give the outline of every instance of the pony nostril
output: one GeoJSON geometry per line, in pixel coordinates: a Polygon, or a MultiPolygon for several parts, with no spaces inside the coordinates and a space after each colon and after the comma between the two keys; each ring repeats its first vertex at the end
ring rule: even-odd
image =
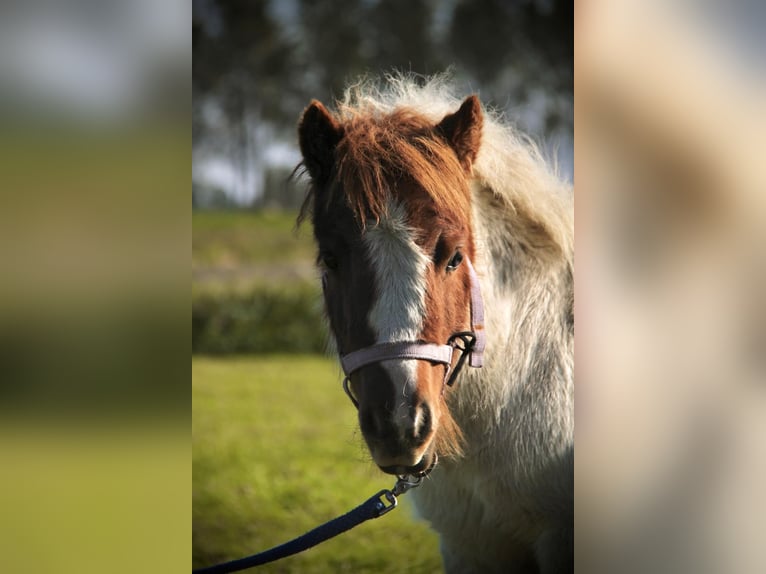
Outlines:
{"type": "Polygon", "coordinates": [[[414,435],[419,444],[422,444],[431,432],[432,424],[432,420],[431,411],[427,403],[424,402],[419,405],[418,411],[416,415],[414,427],[414,435]]]}
{"type": "Polygon", "coordinates": [[[376,417],[371,409],[366,409],[364,410],[360,410],[359,416],[360,426],[362,432],[369,435],[373,435],[377,434],[378,426],[376,417]]]}

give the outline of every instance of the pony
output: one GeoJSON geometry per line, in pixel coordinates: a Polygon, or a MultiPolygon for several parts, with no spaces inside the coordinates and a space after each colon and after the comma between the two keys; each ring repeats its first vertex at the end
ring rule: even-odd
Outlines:
{"type": "Polygon", "coordinates": [[[314,99],[304,111],[297,127],[303,167],[311,180],[298,222],[311,217],[332,341],[346,373],[344,386],[357,408],[360,430],[373,460],[385,474],[428,476],[412,494],[417,513],[438,532],[445,572],[565,572],[573,570],[574,297],[573,201],[571,187],[560,179],[533,142],[510,127],[499,114],[484,109],[477,95],[458,100],[448,78],[436,77],[419,81],[411,76],[388,76],[384,82],[364,81],[349,87],[333,112],[314,99]],[[467,354],[474,368],[460,369],[467,354]]]}

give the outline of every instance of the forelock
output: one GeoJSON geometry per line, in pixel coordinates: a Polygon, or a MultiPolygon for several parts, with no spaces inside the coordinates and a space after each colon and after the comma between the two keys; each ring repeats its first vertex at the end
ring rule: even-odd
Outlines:
{"type": "Polygon", "coordinates": [[[365,115],[354,116],[344,124],[345,135],[336,152],[337,170],[334,192],[342,191],[349,206],[362,225],[370,218],[378,222],[384,214],[390,199],[397,203],[406,202],[405,194],[416,190],[432,201],[435,210],[462,220],[470,215],[470,200],[464,172],[454,152],[444,140],[434,133],[434,126],[424,117],[408,109],[399,109],[383,116],[365,115]]]}

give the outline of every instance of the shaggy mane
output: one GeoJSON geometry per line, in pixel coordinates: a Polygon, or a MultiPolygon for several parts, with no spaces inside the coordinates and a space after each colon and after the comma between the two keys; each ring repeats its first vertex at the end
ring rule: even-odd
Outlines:
{"type": "Polygon", "coordinates": [[[437,210],[442,214],[453,213],[462,220],[470,218],[470,197],[465,188],[463,170],[454,152],[444,140],[435,133],[434,126],[428,119],[408,108],[401,107],[386,115],[368,114],[359,109],[345,108],[341,118],[345,134],[336,151],[337,165],[336,182],[343,191],[348,203],[363,226],[368,217],[379,221],[386,208],[386,197],[389,193],[397,200],[407,188],[407,183],[414,183],[432,199],[437,210]]]}
{"type": "MultiPolygon", "coordinates": [[[[480,282],[487,342],[484,367],[462,373],[460,384],[443,391],[433,452],[453,460],[429,476],[430,483],[412,493],[419,512],[440,534],[445,571],[485,571],[488,565],[507,570],[537,566],[548,572],[571,571],[574,437],[574,242],[571,186],[561,181],[534,143],[515,131],[497,113],[481,108],[477,97],[459,98],[447,75],[426,79],[411,75],[393,75],[380,82],[364,81],[350,87],[331,113],[320,102],[311,102],[302,116],[299,132],[305,167],[313,178],[300,218],[314,208],[315,233],[321,241],[327,222],[346,201],[361,225],[384,214],[387,198],[401,196],[407,204],[403,211],[417,230],[434,236],[453,222],[470,225],[471,259],[480,282]],[[433,201],[422,202],[424,192],[433,201]]],[[[445,279],[446,269],[436,265],[438,258],[424,253],[430,267],[423,273],[426,311],[459,316],[449,305],[456,283],[445,279]]],[[[378,267],[395,280],[385,287],[405,289],[400,299],[412,299],[402,282],[414,280],[387,261],[378,267]]],[[[364,239],[350,247],[363,254],[366,238],[363,229],[340,230],[364,239]]],[[[392,254],[409,258],[423,246],[411,247],[392,254]]],[[[424,318],[419,333],[429,339],[424,318]]],[[[465,269],[458,276],[468,288],[465,269]]],[[[351,223],[344,207],[342,224],[351,223]]]]}
{"type": "MultiPolygon", "coordinates": [[[[336,117],[345,130],[336,152],[335,184],[330,186],[327,200],[341,187],[361,224],[370,216],[377,220],[384,211],[386,191],[396,194],[397,184],[409,178],[429,195],[441,211],[464,217],[471,210],[471,198],[461,193],[465,173],[447,142],[434,135],[434,127],[447,115],[455,112],[462,103],[448,74],[424,78],[411,74],[392,74],[377,82],[365,79],[349,87],[336,105],[336,117]]],[[[545,243],[566,259],[573,258],[573,227],[571,186],[563,182],[551,168],[534,142],[512,129],[499,113],[485,109],[481,145],[472,169],[473,184],[491,191],[506,211],[507,221],[527,228],[532,243],[545,243]]],[[[317,190],[310,189],[298,220],[303,219],[313,203],[317,190]]]]}

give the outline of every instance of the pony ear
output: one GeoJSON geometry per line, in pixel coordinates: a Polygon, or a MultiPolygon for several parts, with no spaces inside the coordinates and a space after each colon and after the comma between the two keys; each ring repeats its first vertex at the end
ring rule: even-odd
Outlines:
{"type": "Polygon", "coordinates": [[[334,161],[334,150],[343,135],[343,129],[326,108],[318,100],[312,100],[302,115],[298,128],[299,138],[299,143],[306,167],[313,180],[318,183],[325,183],[329,178],[334,161]]]}
{"type": "Polygon", "coordinates": [[[457,112],[446,115],[436,127],[437,131],[443,136],[455,151],[460,162],[464,169],[469,172],[477,156],[480,147],[483,122],[483,116],[479,99],[476,95],[471,95],[464,101],[457,112]]]}

